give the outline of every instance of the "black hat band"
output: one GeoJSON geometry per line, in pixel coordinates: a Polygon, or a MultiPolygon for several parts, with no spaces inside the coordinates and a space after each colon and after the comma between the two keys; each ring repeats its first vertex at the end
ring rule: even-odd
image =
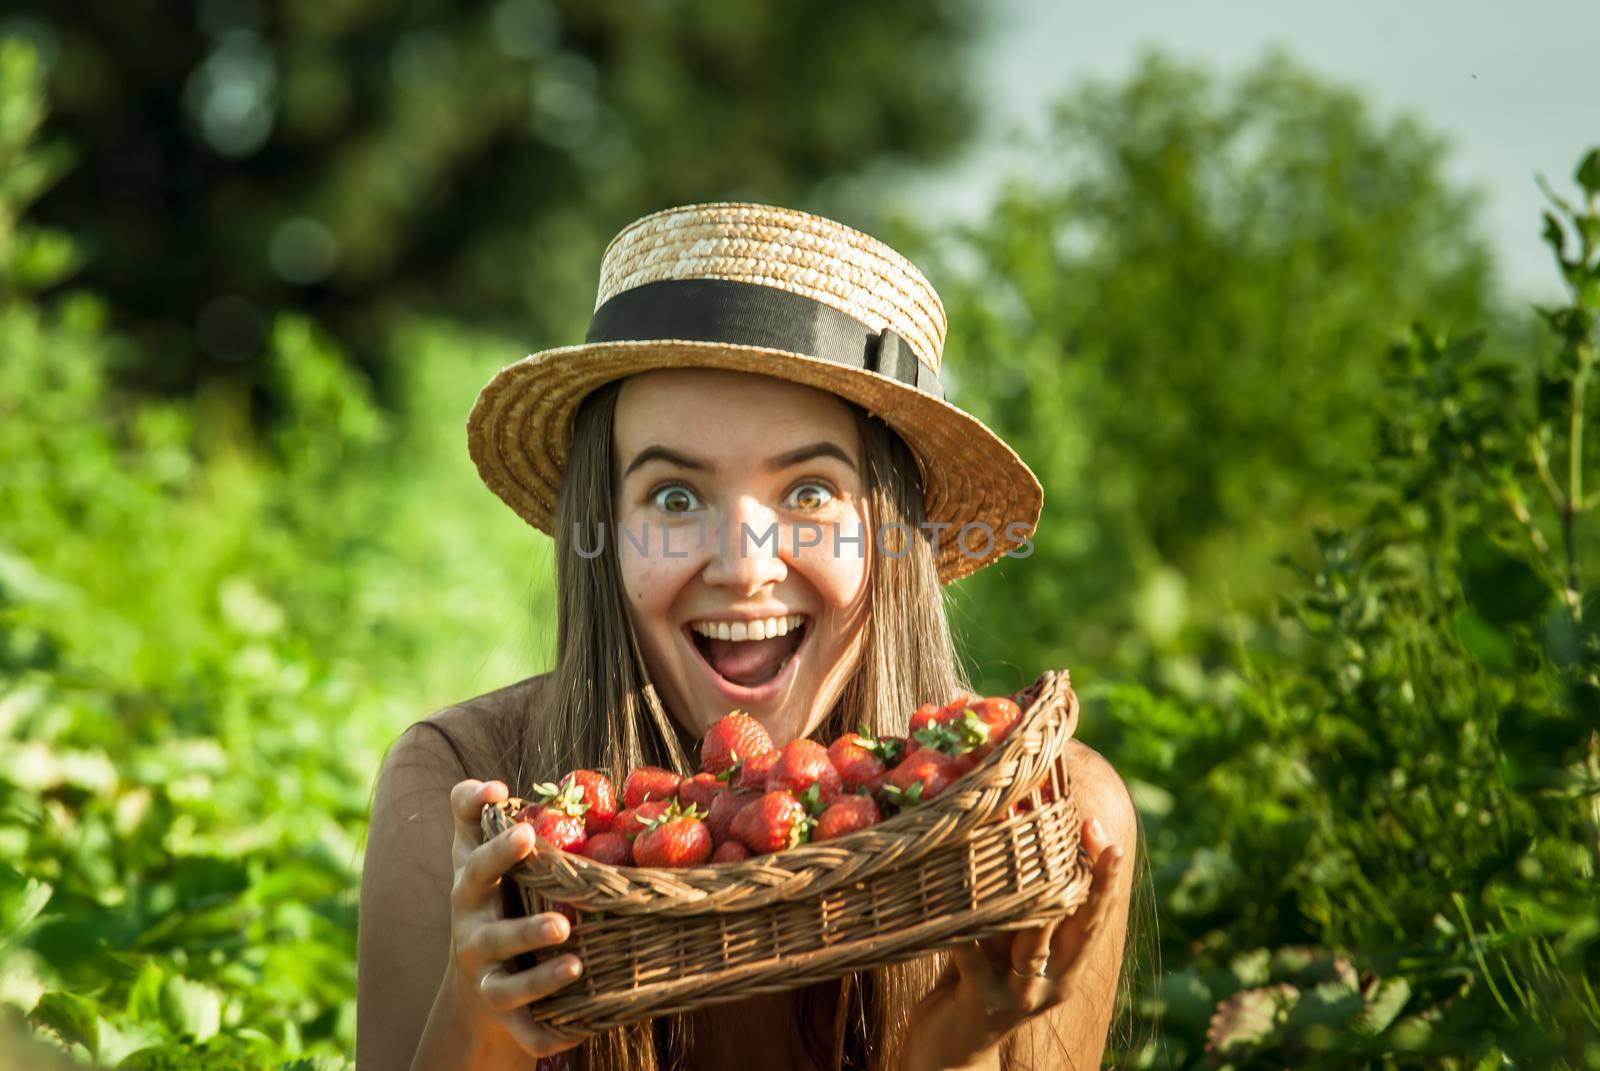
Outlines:
{"type": "Polygon", "coordinates": [[[595,310],[585,342],[668,340],[719,342],[785,350],[827,360],[851,368],[878,372],[943,401],[944,393],[936,373],[920,361],[902,337],[889,328],[876,332],[856,318],[820,301],[776,287],[727,279],[702,278],[660,280],[621,291],[595,310]]]}

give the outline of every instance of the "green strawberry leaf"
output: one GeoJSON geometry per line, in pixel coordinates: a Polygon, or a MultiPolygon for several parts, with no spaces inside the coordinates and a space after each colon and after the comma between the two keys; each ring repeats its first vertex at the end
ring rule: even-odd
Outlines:
{"type": "Polygon", "coordinates": [[[689,804],[686,808],[678,799],[674,798],[669,802],[667,807],[659,815],[648,818],[641,817],[636,820],[645,828],[652,829],[679,818],[688,818],[703,819],[707,813],[694,804],[689,804]]]}
{"type": "Polygon", "coordinates": [[[976,712],[969,707],[962,718],[934,724],[926,727],[913,734],[913,740],[948,755],[956,756],[968,753],[988,741],[989,727],[976,712]]]}
{"type": "Polygon", "coordinates": [[[67,1044],[80,1044],[94,1057],[98,1053],[101,1021],[92,1002],[80,996],[64,991],[51,991],[40,997],[35,1007],[28,1017],[30,1022],[50,1028],[67,1044]]]}
{"type": "Polygon", "coordinates": [[[857,732],[862,739],[859,744],[863,749],[876,756],[887,765],[892,765],[897,762],[904,750],[904,742],[896,740],[877,739],[865,725],[860,725],[857,732]]]}
{"type": "Polygon", "coordinates": [[[920,802],[924,783],[917,781],[907,789],[901,789],[893,785],[885,785],[882,790],[885,802],[897,812],[902,811],[920,802]]]}
{"type": "Polygon", "coordinates": [[[906,749],[905,742],[900,740],[878,740],[873,750],[887,766],[894,766],[903,756],[906,749]]]}
{"type": "Polygon", "coordinates": [[[820,787],[818,783],[814,782],[803,791],[796,795],[809,816],[816,816],[825,808],[820,796],[820,787]]]}

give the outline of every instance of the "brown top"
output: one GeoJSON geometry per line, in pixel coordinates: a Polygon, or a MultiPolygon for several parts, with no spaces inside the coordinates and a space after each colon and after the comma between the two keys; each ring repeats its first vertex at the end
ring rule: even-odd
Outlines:
{"type": "Polygon", "coordinates": [[[502,717],[516,711],[526,710],[536,699],[551,676],[548,672],[530,677],[462,702],[414,724],[436,731],[453,754],[462,777],[483,780],[504,776],[495,771],[485,771],[479,767],[477,757],[487,753],[492,742],[488,737],[491,726],[500,722],[502,717]]]}
{"type": "MultiPolygon", "coordinates": [[[[487,733],[494,716],[526,703],[548,675],[538,675],[456,704],[406,728],[389,748],[376,781],[363,863],[358,930],[357,1071],[384,1071],[410,1067],[451,959],[451,896],[455,871],[455,820],[450,807],[450,789],[463,779],[493,777],[482,757],[495,753],[487,733]]],[[[486,1055],[485,1068],[525,1071],[532,1061],[506,1037],[502,1047],[486,1055]]]]}

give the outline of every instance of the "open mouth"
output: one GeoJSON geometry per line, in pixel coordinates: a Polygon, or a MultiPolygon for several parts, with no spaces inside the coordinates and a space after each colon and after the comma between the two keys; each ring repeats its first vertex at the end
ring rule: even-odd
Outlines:
{"type": "Polygon", "coordinates": [[[727,622],[695,622],[685,626],[686,634],[708,668],[732,686],[745,689],[755,689],[776,679],[803,645],[809,630],[810,619],[804,615],[790,615],[786,618],[768,619],[764,628],[750,628],[741,623],[732,629],[727,622]],[[782,622],[778,628],[772,628],[773,622],[782,622]]]}

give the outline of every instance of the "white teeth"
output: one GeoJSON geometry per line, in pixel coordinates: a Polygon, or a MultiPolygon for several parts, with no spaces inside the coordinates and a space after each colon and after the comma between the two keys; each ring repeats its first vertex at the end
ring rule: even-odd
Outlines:
{"type": "Polygon", "coordinates": [[[792,630],[798,628],[806,620],[805,615],[793,614],[748,622],[694,622],[690,627],[698,634],[714,639],[737,641],[769,639],[786,635],[792,630]]]}

